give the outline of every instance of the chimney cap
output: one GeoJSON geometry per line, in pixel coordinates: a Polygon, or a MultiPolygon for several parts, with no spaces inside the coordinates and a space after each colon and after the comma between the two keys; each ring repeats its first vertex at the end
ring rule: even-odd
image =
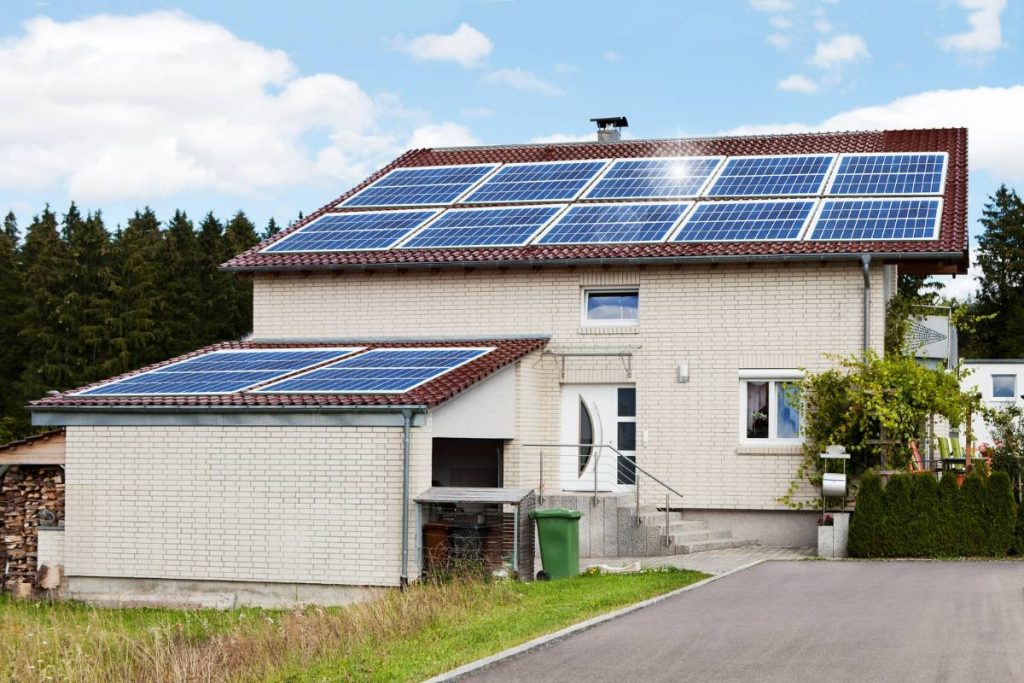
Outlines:
{"type": "Polygon", "coordinates": [[[592,118],[591,121],[597,124],[598,129],[619,128],[628,127],[628,122],[626,116],[620,116],[616,117],[610,117],[592,118]]]}

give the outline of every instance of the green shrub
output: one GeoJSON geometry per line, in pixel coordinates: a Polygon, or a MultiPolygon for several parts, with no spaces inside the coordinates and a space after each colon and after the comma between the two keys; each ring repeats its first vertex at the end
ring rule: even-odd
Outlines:
{"type": "Polygon", "coordinates": [[[978,472],[973,472],[966,477],[960,492],[960,510],[957,520],[958,533],[960,537],[961,555],[976,556],[985,554],[987,543],[986,533],[987,525],[985,518],[986,506],[986,485],[985,480],[978,472]]]}
{"type": "Polygon", "coordinates": [[[963,554],[960,533],[959,517],[960,513],[960,490],[954,474],[947,474],[938,482],[938,506],[935,514],[939,528],[935,554],[939,556],[958,556],[963,554]]]}
{"type": "Polygon", "coordinates": [[[939,490],[938,483],[934,476],[928,475],[910,475],[912,514],[907,524],[907,536],[909,543],[907,555],[917,557],[927,557],[936,553],[936,548],[941,546],[944,530],[942,522],[938,517],[939,501],[939,490]]]}
{"type": "Polygon", "coordinates": [[[1024,503],[1018,506],[1018,513],[1015,534],[1015,550],[1018,555],[1024,555],[1024,503]]]}
{"type": "Polygon", "coordinates": [[[854,557],[880,557],[880,547],[881,525],[883,517],[883,492],[880,478],[873,472],[869,470],[862,477],[857,497],[856,509],[851,519],[848,542],[848,553],[854,557]]]}
{"type": "Polygon", "coordinates": [[[997,471],[988,476],[985,489],[985,520],[987,526],[985,555],[1002,556],[1015,545],[1015,531],[1017,515],[1012,486],[1009,476],[1005,472],[997,471]]]}
{"type": "Polygon", "coordinates": [[[908,536],[908,527],[915,513],[912,502],[910,474],[897,474],[891,476],[883,492],[883,513],[880,526],[880,554],[884,557],[906,556],[909,552],[912,541],[908,536]]]}

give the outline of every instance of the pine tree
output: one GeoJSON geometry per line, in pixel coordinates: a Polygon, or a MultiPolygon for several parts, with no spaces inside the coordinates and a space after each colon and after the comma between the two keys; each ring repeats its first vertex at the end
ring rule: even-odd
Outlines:
{"type": "Polygon", "coordinates": [[[104,366],[110,352],[106,319],[109,310],[112,285],[112,273],[110,236],[103,223],[101,214],[93,213],[83,219],[76,205],[72,203],[62,222],[62,236],[68,250],[67,292],[61,310],[61,319],[69,333],[66,340],[68,361],[73,371],[72,380],[77,386],[104,378],[104,366]]]}
{"type": "Polygon", "coordinates": [[[273,217],[271,217],[268,222],[266,227],[259,237],[260,241],[264,241],[277,234],[282,230],[278,225],[273,217]]]}
{"type": "Polygon", "coordinates": [[[20,411],[15,394],[15,384],[23,369],[23,349],[18,333],[18,317],[15,313],[20,310],[23,300],[15,239],[17,235],[17,225],[13,213],[9,213],[5,222],[4,231],[0,233],[0,340],[4,340],[0,344],[0,444],[8,441],[13,435],[12,417],[20,411]]]}
{"type": "Polygon", "coordinates": [[[996,358],[1024,358],[1024,201],[1012,190],[1003,185],[996,192],[985,207],[981,221],[985,231],[979,236],[978,262],[982,272],[978,294],[972,306],[972,313],[980,315],[995,314],[995,318],[979,328],[965,343],[965,352],[975,357],[996,358]]]}
{"type": "Polygon", "coordinates": [[[160,258],[163,252],[163,237],[159,223],[153,211],[147,207],[142,212],[136,211],[123,230],[119,230],[114,241],[115,264],[113,294],[106,318],[113,352],[104,369],[108,375],[128,371],[149,363],[164,359],[164,332],[159,323],[165,314],[166,297],[162,286],[160,258]]]}
{"type": "Polygon", "coordinates": [[[228,258],[223,225],[211,212],[206,215],[201,223],[198,236],[200,270],[199,283],[200,301],[199,305],[200,315],[198,345],[205,345],[213,342],[231,338],[224,319],[225,312],[232,304],[233,295],[231,291],[232,275],[218,271],[219,264],[228,258]]]}
{"type": "Polygon", "coordinates": [[[5,235],[10,241],[15,249],[17,249],[19,242],[19,236],[16,217],[13,211],[9,211],[4,219],[3,227],[3,231],[5,235]]]}
{"type": "Polygon", "coordinates": [[[206,342],[201,337],[200,317],[203,312],[203,270],[207,265],[204,261],[192,221],[180,210],[175,212],[167,227],[163,259],[163,290],[166,302],[164,324],[165,356],[172,357],[193,349],[206,342]]]}
{"type": "MultiPolygon", "coordinates": [[[[67,293],[68,254],[58,232],[56,215],[47,206],[28,228],[20,254],[23,292],[21,314],[17,316],[18,334],[24,352],[23,369],[17,382],[16,396],[19,404],[43,397],[47,391],[67,389],[73,384],[74,371],[67,361],[66,347],[68,330],[61,318],[67,293]]],[[[26,424],[25,416],[19,416],[19,424],[26,424]]]]}
{"type": "MultiPolygon", "coordinates": [[[[228,339],[236,339],[250,332],[252,325],[252,310],[253,304],[252,279],[231,275],[230,288],[233,297],[224,313],[227,326],[223,338],[228,339]]],[[[259,243],[255,226],[242,211],[238,211],[226,225],[224,233],[227,257],[244,252],[259,243]]]]}

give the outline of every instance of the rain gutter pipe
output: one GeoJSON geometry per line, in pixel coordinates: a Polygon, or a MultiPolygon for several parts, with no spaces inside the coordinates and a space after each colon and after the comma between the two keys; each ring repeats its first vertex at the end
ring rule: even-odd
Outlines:
{"type": "Polygon", "coordinates": [[[409,503],[410,453],[410,436],[412,421],[412,411],[406,409],[402,411],[403,419],[403,471],[401,507],[402,511],[401,532],[401,558],[400,589],[405,590],[409,583],[408,574],[409,503]]]}
{"type": "Polygon", "coordinates": [[[863,303],[863,347],[865,356],[870,348],[870,272],[871,256],[867,254],[861,256],[861,261],[864,284],[863,303]]]}

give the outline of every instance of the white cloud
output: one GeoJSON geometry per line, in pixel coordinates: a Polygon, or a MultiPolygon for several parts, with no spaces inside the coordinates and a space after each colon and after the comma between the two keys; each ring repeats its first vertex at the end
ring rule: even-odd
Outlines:
{"type": "Polygon", "coordinates": [[[454,61],[465,67],[480,66],[493,49],[493,43],[486,35],[463,21],[451,34],[425,34],[406,42],[401,38],[395,39],[395,45],[415,58],[422,60],[431,60],[454,61]]]}
{"type": "Polygon", "coordinates": [[[162,11],[133,16],[104,15],[62,23],[43,17],[27,21],[22,34],[0,41],[0,188],[38,191],[62,185],[78,201],[146,199],[197,190],[236,195],[258,195],[284,187],[314,183],[355,183],[402,150],[402,143],[419,127],[421,139],[433,130],[435,136],[459,140],[457,128],[403,110],[388,97],[371,98],[357,83],[335,74],[300,75],[286,53],[240,39],[221,26],[179,13],[162,11]]]}
{"type": "Polygon", "coordinates": [[[769,19],[769,24],[774,28],[782,30],[790,28],[793,26],[793,21],[789,18],[785,16],[774,16],[769,19]]]}
{"type": "Polygon", "coordinates": [[[565,63],[555,63],[552,68],[552,71],[555,75],[562,76],[570,75],[576,73],[580,69],[576,65],[565,63]]]}
{"type": "Polygon", "coordinates": [[[820,33],[825,34],[830,33],[833,29],[831,22],[826,18],[822,16],[814,20],[813,24],[816,31],[820,33]]]}
{"type": "Polygon", "coordinates": [[[791,43],[791,39],[784,34],[778,33],[772,33],[767,36],[766,41],[773,46],[781,50],[788,48],[791,43]]]}
{"type": "Polygon", "coordinates": [[[994,51],[1003,46],[1001,27],[1001,14],[1006,6],[1006,0],[957,0],[957,4],[968,12],[968,23],[971,30],[942,38],[939,43],[944,50],[965,53],[981,53],[994,51]]]}
{"type": "Polygon", "coordinates": [[[608,50],[602,54],[604,59],[610,62],[617,62],[621,61],[622,57],[617,51],[613,50],[608,50]]]}
{"type": "Polygon", "coordinates": [[[814,81],[807,77],[800,74],[793,74],[781,80],[777,83],[777,88],[782,91],[809,94],[815,93],[818,89],[818,85],[814,81]]]}
{"type": "Polygon", "coordinates": [[[415,129],[406,145],[410,149],[438,147],[457,147],[479,145],[480,141],[465,127],[451,122],[446,122],[439,124],[428,124],[415,129]]]}
{"type": "Polygon", "coordinates": [[[781,12],[791,10],[795,7],[791,0],[750,0],[750,6],[757,11],[768,12],[781,12]]]}
{"type": "Polygon", "coordinates": [[[565,94],[562,89],[531,72],[520,68],[504,68],[492,71],[484,76],[484,82],[493,85],[507,86],[521,91],[535,93],[547,96],[558,97],[565,94]]]}
{"type": "Polygon", "coordinates": [[[843,34],[818,44],[811,59],[811,63],[823,69],[835,68],[847,63],[871,57],[864,39],[860,36],[853,34],[843,34]]]}

